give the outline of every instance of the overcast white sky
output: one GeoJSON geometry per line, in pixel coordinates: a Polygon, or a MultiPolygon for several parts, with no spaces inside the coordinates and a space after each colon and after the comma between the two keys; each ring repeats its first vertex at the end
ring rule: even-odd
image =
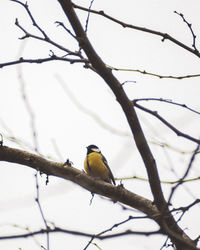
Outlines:
{"type": "MultiPolygon", "coordinates": [[[[69,158],[78,169],[82,169],[87,145],[92,144],[98,145],[107,159],[115,177],[121,177],[135,175],[146,178],[145,168],[136,148],[125,118],[113,95],[102,79],[88,69],[78,64],[72,65],[62,62],[49,62],[41,65],[27,64],[7,67],[0,69],[0,130],[4,137],[5,145],[22,148],[6,138],[14,135],[30,151],[34,146],[29,114],[22,96],[22,86],[26,87],[25,92],[33,113],[40,153],[58,161],[63,161],[69,158]],[[101,122],[89,114],[95,114],[101,122]]],[[[161,38],[130,29],[126,29],[99,16],[91,15],[88,30],[88,35],[94,47],[105,63],[113,67],[138,69],[162,75],[186,75],[199,73],[199,58],[169,41],[161,42],[161,38]]],[[[119,205],[95,196],[92,206],[89,206],[91,196],[89,192],[67,181],[51,177],[49,185],[45,187],[45,176],[40,177],[41,204],[47,220],[58,226],[71,230],[83,231],[87,233],[98,233],[125,219],[130,215],[142,215],[138,212],[123,211],[119,205]]],[[[190,23],[197,37],[197,46],[200,50],[199,14],[200,4],[198,0],[188,1],[168,0],[170,1],[148,0],[133,1],[94,0],[93,9],[103,10],[108,14],[125,22],[167,33],[189,46],[192,44],[192,37],[188,27],[174,11],[181,12],[190,23]]],[[[34,200],[36,196],[34,171],[23,166],[0,162],[0,235],[26,232],[19,227],[28,227],[33,231],[44,227],[38,207],[34,200]]],[[[24,35],[15,25],[15,19],[30,32],[39,35],[38,31],[33,27],[23,7],[11,1],[3,0],[0,4],[0,28],[1,32],[0,63],[14,60],[22,56],[27,59],[48,57],[51,49],[55,54],[62,56],[62,52],[50,45],[30,39],[18,40],[24,35]]],[[[149,97],[172,99],[176,102],[183,103],[200,112],[200,102],[199,95],[200,91],[199,78],[193,78],[182,80],[160,79],[131,72],[114,72],[119,81],[137,81],[125,85],[126,92],[131,99],[149,97]]],[[[62,21],[70,29],[69,25],[57,1],[38,0],[28,1],[30,9],[36,20],[51,38],[71,50],[78,49],[77,44],[62,28],[55,25],[55,21],[62,21]]],[[[147,114],[138,111],[145,134],[150,142],[161,142],[166,143],[181,151],[188,152],[195,149],[196,145],[185,139],[179,138],[159,121],[147,114]]],[[[179,107],[157,102],[144,104],[153,110],[156,110],[180,130],[199,139],[199,115],[193,113],[179,107]]],[[[157,162],[161,179],[166,180],[174,180],[183,173],[190,159],[190,154],[181,154],[169,149],[160,147],[151,143],[150,145],[157,162]]],[[[127,236],[123,238],[101,241],[94,240],[102,250],[134,249],[141,250],[159,249],[165,241],[165,237],[155,236],[149,237],[127,236]]],[[[50,234],[50,249],[68,250],[84,249],[89,239],[65,234],[50,234]]],[[[5,241],[0,241],[0,249],[12,250],[17,249],[41,249],[40,244],[46,245],[45,235],[33,238],[5,241]]],[[[191,237],[198,237],[199,207],[193,208],[191,217],[187,216],[180,223],[191,237]]],[[[152,197],[147,183],[132,180],[124,182],[125,187],[138,194],[151,199],[152,197]]],[[[126,229],[139,230],[152,230],[158,228],[151,222],[132,221],[112,231],[120,232],[126,229]]],[[[191,194],[182,189],[176,194],[175,207],[183,206],[193,201],[191,194]]],[[[195,182],[188,185],[194,197],[199,197],[199,183],[195,182]]],[[[200,172],[196,163],[190,177],[199,177],[200,172]]],[[[76,10],[84,26],[87,14],[76,10]]],[[[91,2],[84,0],[75,3],[88,7],[91,2]]],[[[166,198],[171,187],[163,185],[166,198]]],[[[93,244],[88,249],[98,249],[93,244]]]]}

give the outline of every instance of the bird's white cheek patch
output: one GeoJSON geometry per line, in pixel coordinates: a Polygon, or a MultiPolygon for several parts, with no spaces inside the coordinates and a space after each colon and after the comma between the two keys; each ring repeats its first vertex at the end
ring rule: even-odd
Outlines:
{"type": "Polygon", "coordinates": [[[92,151],[95,152],[100,153],[100,150],[97,148],[92,148],[92,151]]]}

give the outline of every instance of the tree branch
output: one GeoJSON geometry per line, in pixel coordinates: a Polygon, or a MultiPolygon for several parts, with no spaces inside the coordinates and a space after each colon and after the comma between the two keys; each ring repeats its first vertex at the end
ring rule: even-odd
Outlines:
{"type": "Polygon", "coordinates": [[[47,62],[52,61],[63,61],[71,63],[71,64],[76,63],[81,63],[88,64],[88,60],[84,59],[71,59],[69,58],[56,56],[54,53],[53,55],[49,55],[51,56],[46,58],[32,59],[25,59],[22,57],[21,57],[17,60],[4,63],[0,63],[0,68],[2,68],[8,66],[24,63],[36,63],[38,64],[47,62]]]}
{"type": "Polygon", "coordinates": [[[26,38],[30,38],[30,37],[35,39],[38,40],[46,42],[53,45],[63,51],[71,55],[77,56],[77,53],[73,52],[72,51],[57,43],[52,40],[48,37],[47,36],[43,37],[37,36],[33,34],[30,33],[20,25],[18,19],[16,19],[15,23],[17,27],[18,27],[23,31],[25,35],[24,36],[20,38],[18,38],[22,40],[26,38]]]}
{"type": "Polygon", "coordinates": [[[193,137],[184,133],[183,133],[177,129],[166,120],[162,117],[159,115],[157,111],[153,111],[147,108],[140,105],[133,101],[135,107],[136,107],[156,117],[157,118],[173,131],[178,135],[176,136],[180,136],[185,138],[198,144],[200,144],[200,140],[193,137]]]}
{"type": "Polygon", "coordinates": [[[48,36],[47,35],[44,31],[36,22],[29,9],[28,6],[27,1],[24,5],[24,3],[17,0],[10,0],[17,3],[24,7],[30,18],[32,22],[33,26],[35,26],[42,34],[46,40],[48,40],[48,36]]]}
{"type": "Polygon", "coordinates": [[[174,79],[179,80],[183,79],[190,78],[200,77],[200,74],[186,75],[175,76],[169,75],[161,75],[156,73],[148,72],[145,70],[134,69],[128,68],[118,68],[108,65],[107,66],[111,69],[117,71],[134,72],[155,77],[162,79],[174,79]]]}
{"type": "Polygon", "coordinates": [[[143,235],[147,236],[155,234],[162,234],[162,232],[158,230],[156,231],[137,231],[127,230],[123,232],[120,233],[110,234],[104,236],[81,232],[82,231],[77,231],[65,229],[59,227],[55,227],[52,229],[43,229],[32,232],[27,233],[23,234],[11,235],[0,236],[0,240],[9,240],[14,239],[31,237],[35,235],[44,234],[48,232],[49,233],[63,233],[68,234],[81,236],[86,237],[91,237],[101,240],[118,237],[120,236],[135,235],[143,235]]]}
{"type": "Polygon", "coordinates": [[[77,16],[72,7],[71,1],[67,0],[68,1],[60,0],[59,1],[73,28],[79,41],[79,46],[83,49],[87,56],[91,64],[96,71],[105,81],[111,89],[115,95],[117,100],[120,104],[125,114],[131,129],[136,142],[136,144],[147,168],[148,173],[151,177],[149,178],[156,205],[160,208],[165,204],[165,202],[161,188],[158,174],[157,169],[155,165],[155,160],[154,160],[143,133],[138,119],[135,111],[133,107],[132,103],[128,98],[126,94],[118,80],[114,76],[109,68],[107,68],[105,64],[97,54],[91,44],[87,37],[85,32],[77,16]]]}
{"type": "Polygon", "coordinates": [[[182,18],[183,22],[185,22],[189,28],[192,35],[193,41],[192,47],[195,49],[193,50],[196,50],[199,54],[199,51],[196,46],[196,34],[195,36],[194,32],[192,28],[192,24],[187,21],[182,13],[179,13],[176,11],[173,12],[178,15],[182,18]]]}
{"type": "MultiPolygon", "coordinates": [[[[59,163],[47,160],[35,154],[30,153],[17,149],[10,148],[5,146],[0,146],[0,161],[5,161],[19,164],[28,166],[49,175],[60,177],[64,179],[69,180],[77,184],[90,191],[107,197],[111,199],[116,202],[117,201],[139,210],[146,214],[150,218],[151,218],[160,225],[163,234],[168,234],[180,244],[184,247],[181,249],[189,249],[183,246],[190,246],[190,250],[197,249],[192,241],[188,237],[183,231],[181,235],[174,229],[178,226],[175,223],[173,226],[174,232],[166,225],[165,218],[167,222],[170,218],[170,214],[161,214],[156,207],[151,201],[133,193],[127,190],[121,186],[115,186],[100,180],[98,180],[82,172],[75,168],[71,167],[71,165],[66,165],[59,163]]],[[[29,233],[19,237],[26,237],[31,236],[31,233],[29,233]]],[[[44,230],[40,230],[39,233],[43,232],[43,233],[47,232],[44,230]]],[[[110,236],[101,236],[105,238],[110,236]]],[[[115,235],[120,236],[120,233],[115,235]]]]}
{"type": "Polygon", "coordinates": [[[115,78],[111,71],[105,64],[97,54],[87,37],[85,32],[73,8],[73,3],[69,0],[58,0],[74,31],[79,42],[79,46],[83,49],[87,56],[91,64],[96,71],[104,80],[108,85],[114,93],[117,100],[121,106],[127,119],[136,143],[138,149],[141,155],[143,160],[146,167],[155,204],[160,211],[165,214],[165,213],[169,214],[167,220],[163,217],[160,225],[162,229],[164,229],[171,238],[173,242],[176,246],[178,250],[184,250],[188,249],[188,243],[195,250],[195,244],[181,229],[176,223],[174,219],[169,213],[166,201],[165,201],[161,187],[158,173],[156,163],[151,152],[144,135],[141,127],[136,113],[131,101],[128,98],[122,86],[119,81],[115,78]]]}
{"type": "Polygon", "coordinates": [[[188,109],[190,111],[200,115],[200,112],[197,111],[189,107],[185,104],[178,103],[171,100],[171,99],[155,98],[140,98],[138,99],[134,99],[133,102],[135,103],[141,101],[158,101],[168,103],[174,105],[179,106],[183,108],[188,109]]]}
{"type": "MultiPolygon", "coordinates": [[[[163,233],[169,235],[176,246],[177,250],[195,249],[195,242],[190,239],[179,227],[169,211],[161,188],[160,181],[155,161],[145,138],[132,102],[128,98],[121,84],[114,76],[111,69],[109,69],[97,54],[89,41],[83,28],[73,8],[73,3],[69,0],[58,0],[62,7],[76,35],[76,38],[79,43],[79,47],[83,49],[89,60],[91,67],[101,76],[111,89],[115,95],[124,112],[130,127],[138,149],[144,162],[148,174],[150,185],[154,199],[154,205],[151,201],[132,193],[121,186],[115,186],[93,178],[67,164],[64,164],[48,161],[36,155],[28,153],[24,151],[13,149],[3,146],[0,147],[0,160],[17,163],[29,166],[47,174],[48,175],[54,175],[74,182],[92,192],[108,197],[114,201],[118,201],[135,208],[143,212],[148,216],[156,221],[160,226],[163,233]]],[[[163,40],[168,39],[182,47],[199,56],[200,56],[197,52],[166,34],[134,26],[131,28],[133,28],[157,35],[162,36],[163,40]]],[[[48,42],[65,51],[68,53],[74,53],[51,41],[48,37],[43,34],[44,38],[29,34],[17,21],[16,24],[26,35],[22,38],[31,37],[48,42]]],[[[121,21],[121,25],[124,24],[123,27],[129,27],[121,21]]],[[[20,1],[14,0],[12,1],[20,3],[18,2],[20,1]]],[[[31,19],[31,15],[28,13],[31,19]]]]}
{"type": "Polygon", "coordinates": [[[133,24],[128,24],[113,17],[107,14],[103,11],[102,10],[98,11],[82,7],[73,3],[73,7],[84,11],[93,13],[94,14],[102,16],[120,25],[124,28],[128,28],[137,30],[155,35],[162,37],[162,42],[164,42],[164,40],[169,40],[173,43],[192,53],[198,57],[200,57],[200,54],[198,50],[190,48],[190,47],[183,43],[179,41],[173,37],[166,33],[161,32],[138,26],[132,25],[133,24]]]}
{"type": "Polygon", "coordinates": [[[38,155],[21,150],[4,146],[0,146],[0,161],[5,161],[19,164],[30,167],[48,175],[56,176],[73,182],[90,191],[90,192],[99,194],[107,197],[114,201],[118,201],[129,206],[139,210],[147,215],[152,218],[156,218],[159,216],[159,212],[150,200],[146,199],[131,192],[127,190],[121,186],[115,186],[100,180],[94,178],[75,168],[70,165],[47,160],[38,155]]]}
{"type": "MultiPolygon", "coordinates": [[[[169,181],[161,180],[161,183],[164,184],[175,185],[173,184],[182,183],[180,184],[188,182],[198,181],[200,180],[200,176],[198,176],[198,177],[186,179],[180,180],[180,179],[173,181],[169,181]]],[[[148,182],[149,180],[145,178],[137,176],[133,175],[135,176],[125,177],[120,177],[114,179],[117,180],[132,180],[134,179],[145,182],[148,182]]]]}

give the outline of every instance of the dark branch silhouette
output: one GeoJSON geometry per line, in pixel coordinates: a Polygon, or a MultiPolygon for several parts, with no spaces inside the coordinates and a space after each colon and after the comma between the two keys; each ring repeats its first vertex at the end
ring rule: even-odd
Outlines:
{"type": "Polygon", "coordinates": [[[6,66],[17,65],[15,64],[30,63],[34,63],[38,64],[47,62],[52,61],[57,61],[55,60],[62,61],[63,61],[71,63],[71,64],[76,63],[82,63],[87,64],[88,62],[88,60],[84,59],[71,59],[64,57],[59,57],[54,54],[53,55],[49,55],[51,56],[47,58],[35,59],[25,59],[22,57],[17,60],[9,62],[4,63],[0,63],[0,68],[2,68],[6,66]]]}
{"type": "Polygon", "coordinates": [[[133,102],[135,103],[141,101],[156,101],[165,102],[170,104],[179,106],[183,108],[188,109],[188,110],[197,114],[200,114],[200,112],[197,111],[189,107],[185,104],[181,104],[173,101],[169,99],[157,98],[141,98],[137,99],[134,99],[133,102]]]}
{"type": "Polygon", "coordinates": [[[137,30],[155,35],[162,37],[162,42],[166,41],[164,40],[169,40],[173,43],[177,45],[190,52],[198,57],[200,57],[200,54],[198,50],[191,48],[185,44],[181,42],[173,37],[166,33],[150,29],[126,23],[111,16],[107,14],[103,11],[102,10],[98,11],[86,8],[73,3],[73,7],[81,10],[102,16],[120,25],[124,28],[128,28],[137,30]]]}
{"type": "Polygon", "coordinates": [[[178,15],[182,18],[183,22],[185,22],[189,28],[192,35],[193,41],[192,48],[193,46],[194,50],[198,52],[199,54],[199,51],[196,46],[196,34],[195,36],[194,32],[192,28],[192,24],[187,21],[182,13],[179,13],[176,11],[173,12],[178,15]]]}
{"type": "Polygon", "coordinates": [[[157,118],[168,127],[179,136],[183,137],[198,144],[200,144],[200,140],[193,137],[180,131],[171,124],[165,119],[161,116],[159,115],[157,111],[153,111],[136,103],[133,100],[133,105],[137,108],[146,112],[156,117],[157,118]]]}
{"type": "Polygon", "coordinates": [[[74,235],[79,236],[88,237],[92,238],[91,237],[102,240],[113,238],[116,238],[120,236],[135,235],[144,235],[146,236],[158,234],[162,234],[162,232],[158,230],[156,231],[139,231],[127,230],[123,232],[119,233],[104,235],[106,236],[96,235],[94,236],[93,234],[76,231],[64,229],[59,227],[55,227],[52,229],[43,229],[36,231],[28,233],[13,235],[0,236],[0,240],[9,240],[14,239],[31,237],[35,235],[50,233],[62,233],[74,235]]]}
{"type": "MultiPolygon", "coordinates": [[[[159,227],[159,230],[151,232],[140,232],[129,230],[117,234],[103,235],[110,231],[114,228],[136,217],[130,217],[124,221],[118,223],[96,235],[62,229],[55,226],[53,229],[49,227],[42,210],[40,211],[46,228],[34,232],[16,236],[2,236],[1,239],[28,237],[33,235],[46,233],[48,237],[50,232],[61,232],[90,237],[91,238],[86,248],[91,244],[94,238],[103,239],[132,234],[148,235],[155,234],[163,234],[170,238],[174,247],[178,250],[197,250],[197,240],[192,240],[179,226],[173,215],[174,210],[169,209],[169,202],[165,199],[161,185],[156,162],[148,144],[140,124],[135,108],[138,108],[155,116],[177,134],[198,144],[198,146],[193,155],[186,171],[182,179],[178,181],[177,187],[183,183],[191,168],[195,156],[199,150],[200,140],[194,138],[181,132],[154,111],[152,111],[138,104],[139,100],[130,101],[124,89],[124,82],[122,85],[113,74],[111,68],[106,65],[96,52],[89,40],[87,36],[87,30],[90,13],[98,14],[120,25],[125,28],[129,28],[152,34],[161,37],[163,42],[167,39],[200,58],[200,54],[196,47],[196,37],[190,25],[182,15],[183,21],[187,23],[193,36],[193,48],[190,47],[165,33],[125,23],[100,11],[95,11],[91,9],[92,1],[89,9],[74,4],[69,0],[58,0],[66,17],[71,25],[73,31],[69,30],[63,23],[57,22],[58,25],[63,27],[68,34],[72,36],[80,48],[77,53],[53,41],[35,20],[29,9],[28,5],[16,0],[11,0],[21,5],[24,8],[32,22],[33,26],[40,32],[41,37],[30,33],[16,20],[15,24],[24,34],[20,39],[31,38],[45,42],[54,46],[59,49],[65,54],[61,57],[56,56],[53,52],[48,58],[38,59],[23,59],[23,56],[18,60],[0,64],[0,67],[8,66],[21,63],[41,63],[53,60],[59,60],[66,61],[70,63],[83,63],[86,68],[89,68],[98,74],[110,88],[115,96],[125,115],[137,147],[142,159],[148,175],[148,179],[153,197],[153,201],[144,198],[129,191],[122,186],[124,185],[115,186],[100,180],[95,179],[73,167],[69,164],[70,160],[64,164],[47,160],[38,155],[17,149],[10,148],[3,145],[3,139],[0,145],[0,161],[4,161],[21,164],[30,167],[48,175],[56,176],[73,182],[95,194],[102,195],[109,198],[116,203],[119,202],[132,208],[139,210],[145,214],[142,219],[146,218],[154,220],[159,227]],[[79,19],[76,14],[74,8],[77,8],[88,12],[85,30],[82,26],[79,19]],[[81,52],[83,52],[86,58],[82,56],[81,52]]],[[[184,208],[179,208],[182,214],[193,206],[199,202],[197,200],[184,208]]],[[[39,190],[37,185],[36,190],[38,191],[36,200],[40,208],[39,195],[39,190]]],[[[195,112],[186,106],[175,103],[172,104],[181,106],[195,112]]],[[[171,191],[171,198],[172,196],[174,191],[171,191]]],[[[48,238],[47,240],[47,249],[48,247],[48,238]]]]}

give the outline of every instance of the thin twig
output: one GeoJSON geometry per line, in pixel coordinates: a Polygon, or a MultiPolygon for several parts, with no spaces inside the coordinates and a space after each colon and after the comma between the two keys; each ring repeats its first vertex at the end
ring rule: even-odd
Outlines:
{"type": "Polygon", "coordinates": [[[63,27],[66,32],[67,30],[67,33],[71,35],[73,38],[77,40],[76,36],[64,25],[65,24],[59,21],[57,21],[54,23],[58,25],[56,26],[60,26],[63,27]]]}
{"type": "MultiPolygon", "coordinates": [[[[109,234],[104,236],[95,236],[95,238],[102,240],[108,239],[111,238],[118,238],[119,236],[134,235],[144,235],[146,236],[158,234],[163,234],[160,230],[154,231],[137,231],[127,230],[120,233],[113,234],[109,234]]],[[[0,236],[0,240],[8,240],[22,238],[26,238],[31,237],[34,235],[38,235],[43,234],[47,232],[47,230],[41,229],[42,230],[34,231],[29,233],[21,234],[0,236]]],[[[86,237],[91,237],[94,235],[92,234],[86,233],[78,231],[69,230],[58,227],[56,227],[52,229],[48,228],[48,233],[58,233],[56,232],[68,234],[81,236],[86,237]]]]}
{"type": "Polygon", "coordinates": [[[182,211],[182,213],[178,220],[177,219],[177,223],[178,223],[186,212],[190,210],[189,209],[197,204],[199,204],[200,203],[200,199],[196,199],[196,200],[187,206],[183,207],[175,208],[177,209],[172,209],[171,212],[180,211],[182,211]]]}
{"type": "Polygon", "coordinates": [[[193,153],[187,168],[184,174],[177,184],[173,187],[172,186],[171,192],[168,199],[168,204],[170,204],[172,198],[177,188],[182,184],[184,179],[186,178],[189,173],[189,172],[191,169],[197,153],[199,151],[200,145],[198,144],[194,152],[195,153],[193,153]]]}
{"type": "Polygon", "coordinates": [[[169,122],[159,115],[157,111],[153,111],[136,103],[133,101],[135,107],[136,107],[154,116],[160,120],[162,122],[174,132],[178,135],[176,136],[180,136],[185,138],[198,144],[200,144],[200,140],[193,137],[187,134],[183,133],[177,129],[171,124],[169,122]]]}
{"type": "Polygon", "coordinates": [[[126,84],[127,83],[136,83],[136,81],[130,80],[126,80],[128,81],[123,81],[125,82],[121,83],[122,86],[126,84]]]}
{"type": "Polygon", "coordinates": [[[119,227],[121,225],[126,223],[131,220],[146,219],[150,217],[146,216],[141,216],[135,217],[137,216],[133,217],[135,216],[129,216],[128,218],[120,222],[115,224],[111,227],[110,228],[103,231],[97,234],[97,236],[99,236],[113,230],[115,228],[119,227]]]}
{"type": "Polygon", "coordinates": [[[43,34],[44,38],[44,39],[48,40],[49,39],[47,35],[44,31],[36,22],[29,9],[27,2],[24,4],[24,3],[17,0],[10,0],[17,3],[23,6],[28,14],[32,22],[33,26],[34,26],[43,34]]]}
{"type": "MultiPolygon", "coordinates": [[[[199,176],[195,178],[192,178],[181,180],[169,181],[162,180],[160,181],[162,184],[166,184],[173,185],[179,183],[184,183],[189,182],[198,181],[200,180],[200,176],[199,176]]],[[[137,176],[132,176],[128,177],[120,177],[114,179],[117,180],[133,180],[133,179],[146,182],[150,181],[146,178],[141,177],[137,176]]]]}
{"type": "Polygon", "coordinates": [[[128,219],[126,219],[120,222],[115,224],[109,228],[97,234],[93,235],[88,243],[84,249],[85,250],[87,249],[92,242],[93,240],[94,239],[100,236],[102,236],[102,234],[104,234],[108,232],[113,230],[115,228],[119,227],[121,225],[126,223],[131,220],[136,219],[146,219],[150,217],[146,216],[142,216],[138,217],[129,216],[128,219]]]}
{"type": "MultiPolygon", "coordinates": [[[[89,23],[90,13],[91,12],[88,12],[88,13],[85,26],[85,32],[87,33],[89,23]]],[[[94,0],[91,0],[89,8],[89,10],[91,9],[93,4],[94,0]]]]}
{"type": "Polygon", "coordinates": [[[136,72],[142,74],[156,77],[162,79],[175,79],[179,80],[183,79],[190,78],[200,77],[200,74],[186,75],[178,76],[166,75],[162,75],[154,73],[148,72],[145,70],[132,69],[124,68],[117,68],[112,66],[106,65],[111,69],[117,71],[134,72],[136,72]]]}
{"type": "Polygon", "coordinates": [[[45,218],[40,202],[39,188],[38,179],[38,170],[35,175],[36,185],[36,198],[35,200],[38,205],[39,210],[46,228],[47,242],[47,250],[49,250],[49,227],[45,218]]]}
{"type": "Polygon", "coordinates": [[[71,63],[71,64],[76,63],[81,63],[88,64],[88,60],[86,59],[74,59],[63,57],[56,56],[54,53],[53,55],[49,55],[51,56],[46,58],[30,59],[25,59],[22,57],[21,57],[17,60],[4,63],[0,63],[0,68],[2,68],[8,66],[24,63],[38,63],[38,64],[51,61],[63,61],[71,63]]]}
{"type": "Polygon", "coordinates": [[[135,103],[141,101],[157,101],[164,102],[175,105],[185,108],[197,114],[200,114],[200,112],[193,109],[189,107],[185,104],[181,104],[173,101],[169,99],[157,98],[140,98],[138,99],[134,99],[134,101],[135,103]]]}
{"type": "Polygon", "coordinates": [[[15,23],[17,27],[19,27],[25,34],[24,36],[20,38],[22,40],[26,38],[30,38],[30,37],[35,39],[38,40],[46,42],[53,45],[63,51],[70,54],[71,55],[77,56],[77,53],[73,52],[70,50],[55,42],[48,37],[48,39],[46,39],[42,37],[34,35],[30,33],[24,28],[20,25],[18,19],[16,19],[15,23]]]}
{"type": "Polygon", "coordinates": [[[179,13],[176,11],[173,12],[178,15],[182,18],[183,22],[185,22],[189,28],[191,32],[193,40],[193,42],[192,47],[198,52],[199,52],[196,46],[196,34],[195,36],[194,32],[192,28],[192,24],[187,21],[182,13],[179,13]]]}

